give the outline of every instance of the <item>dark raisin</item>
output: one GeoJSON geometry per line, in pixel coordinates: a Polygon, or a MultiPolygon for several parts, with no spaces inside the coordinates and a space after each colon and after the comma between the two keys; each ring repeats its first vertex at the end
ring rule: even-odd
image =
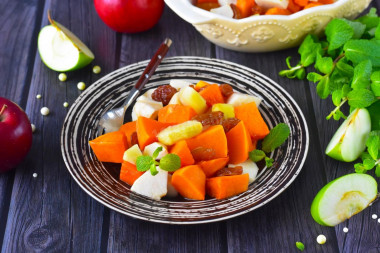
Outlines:
{"type": "Polygon", "coordinates": [[[228,84],[221,84],[219,87],[220,90],[224,98],[227,98],[234,93],[233,90],[233,88],[228,84]]]}
{"type": "Polygon", "coordinates": [[[159,102],[162,102],[165,107],[168,103],[169,104],[171,97],[177,92],[177,89],[169,85],[164,85],[159,87],[153,92],[152,97],[152,99],[159,102]]]}
{"type": "Polygon", "coordinates": [[[237,6],[234,4],[230,4],[230,6],[233,11],[233,18],[236,19],[241,19],[241,13],[237,6]]]}
{"type": "Polygon", "coordinates": [[[234,127],[240,122],[240,120],[236,118],[229,118],[224,120],[223,119],[222,125],[224,129],[225,133],[226,133],[232,129],[234,127]]]}
{"type": "Polygon", "coordinates": [[[214,111],[216,112],[212,112],[203,114],[196,115],[191,119],[196,120],[202,123],[203,126],[210,125],[221,125],[223,121],[224,115],[224,113],[220,111],[214,111]]]}
{"type": "Polygon", "coordinates": [[[212,148],[198,147],[192,150],[191,151],[193,157],[196,162],[202,161],[206,161],[214,159],[216,155],[215,152],[216,151],[212,148]]]}
{"type": "Polygon", "coordinates": [[[138,144],[138,141],[137,132],[134,132],[132,133],[130,139],[131,137],[131,146],[136,145],[134,144],[138,144]]]}
{"type": "Polygon", "coordinates": [[[243,170],[242,166],[237,166],[235,167],[223,168],[217,171],[215,174],[216,177],[226,176],[241,175],[243,171],[243,170]]]}
{"type": "Polygon", "coordinates": [[[252,15],[261,15],[265,14],[265,9],[258,5],[254,5],[251,10],[252,11],[252,15]]]}

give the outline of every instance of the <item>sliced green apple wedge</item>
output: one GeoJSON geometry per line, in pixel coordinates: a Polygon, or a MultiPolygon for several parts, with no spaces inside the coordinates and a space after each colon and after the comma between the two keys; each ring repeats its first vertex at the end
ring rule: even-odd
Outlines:
{"type": "Polygon", "coordinates": [[[323,187],[318,193],[312,203],[311,208],[311,214],[315,221],[320,224],[326,226],[335,226],[366,208],[369,204],[375,200],[377,196],[377,182],[371,175],[354,173],[343,176],[332,181],[323,187]]]}
{"type": "Polygon", "coordinates": [[[50,19],[51,25],[43,27],[38,36],[38,49],[42,60],[46,66],[56,71],[64,72],[79,69],[89,64],[94,59],[94,55],[88,47],[70,31],[62,25],[55,21],[50,19]]]}
{"type": "Polygon", "coordinates": [[[371,121],[369,113],[366,109],[355,109],[349,116],[342,124],[332,138],[326,149],[325,153],[329,156],[337,160],[346,162],[350,162],[356,160],[365,149],[365,144],[371,130],[371,121]]]}

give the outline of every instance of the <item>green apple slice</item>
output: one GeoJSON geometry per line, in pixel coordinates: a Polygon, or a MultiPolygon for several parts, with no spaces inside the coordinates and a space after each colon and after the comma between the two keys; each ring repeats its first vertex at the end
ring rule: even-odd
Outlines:
{"type": "Polygon", "coordinates": [[[378,191],[377,190],[377,182],[372,176],[365,174],[352,173],[338,178],[325,185],[318,193],[312,203],[311,208],[311,214],[315,221],[320,224],[326,226],[334,226],[353,216],[367,207],[372,202],[376,199],[378,191]]]}
{"type": "Polygon", "coordinates": [[[346,162],[350,162],[356,160],[365,149],[365,144],[371,130],[371,121],[369,113],[366,109],[355,109],[349,116],[342,124],[332,138],[326,149],[325,153],[329,156],[337,160],[346,162]]]}
{"type": "Polygon", "coordinates": [[[78,38],[64,26],[53,20],[51,20],[51,25],[43,27],[38,36],[38,49],[42,60],[46,66],[56,71],[63,72],[75,70],[83,67],[89,64],[94,59],[94,55],[88,47],[78,38]]]}

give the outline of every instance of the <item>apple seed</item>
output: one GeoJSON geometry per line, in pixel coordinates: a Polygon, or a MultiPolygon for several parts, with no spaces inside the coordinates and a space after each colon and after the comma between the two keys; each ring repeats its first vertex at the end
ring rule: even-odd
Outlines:
{"type": "Polygon", "coordinates": [[[43,107],[43,109],[42,107],[40,111],[43,116],[47,116],[50,112],[50,111],[47,107],[43,107]]]}
{"type": "Polygon", "coordinates": [[[97,65],[93,67],[93,73],[98,74],[101,72],[101,67],[97,65]]]}
{"type": "Polygon", "coordinates": [[[64,107],[68,107],[69,106],[68,102],[64,102],[63,105],[64,107]]]}
{"type": "Polygon", "coordinates": [[[40,99],[42,96],[39,94],[37,94],[36,97],[38,99],[40,99]]]}
{"type": "Polygon", "coordinates": [[[85,83],[84,82],[80,82],[77,84],[77,88],[80,90],[84,90],[86,87],[85,83]]]}
{"type": "Polygon", "coordinates": [[[320,243],[321,245],[326,243],[326,237],[325,236],[321,234],[322,235],[318,235],[317,239],[316,239],[319,245],[320,243]]]}
{"type": "Polygon", "coordinates": [[[60,73],[58,77],[59,80],[63,82],[67,80],[67,75],[64,73],[60,73]]]}

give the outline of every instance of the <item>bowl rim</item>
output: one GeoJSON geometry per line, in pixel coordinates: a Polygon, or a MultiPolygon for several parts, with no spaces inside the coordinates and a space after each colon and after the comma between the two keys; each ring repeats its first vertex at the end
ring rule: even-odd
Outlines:
{"type": "Polygon", "coordinates": [[[199,24],[208,22],[216,20],[220,20],[234,23],[238,24],[242,24],[249,23],[255,21],[266,21],[275,19],[279,21],[288,21],[295,20],[301,17],[306,16],[315,12],[328,11],[337,8],[352,0],[336,0],[335,3],[318,6],[304,10],[298,12],[290,15],[256,15],[241,19],[235,19],[216,14],[197,7],[191,3],[191,0],[164,0],[167,5],[174,11],[178,14],[181,12],[181,14],[185,11],[189,13],[195,12],[200,17],[206,18],[199,22],[189,22],[195,24],[199,24]],[[179,2],[184,4],[184,8],[172,8],[174,2],[177,2],[177,6],[179,6],[179,2]]]}

